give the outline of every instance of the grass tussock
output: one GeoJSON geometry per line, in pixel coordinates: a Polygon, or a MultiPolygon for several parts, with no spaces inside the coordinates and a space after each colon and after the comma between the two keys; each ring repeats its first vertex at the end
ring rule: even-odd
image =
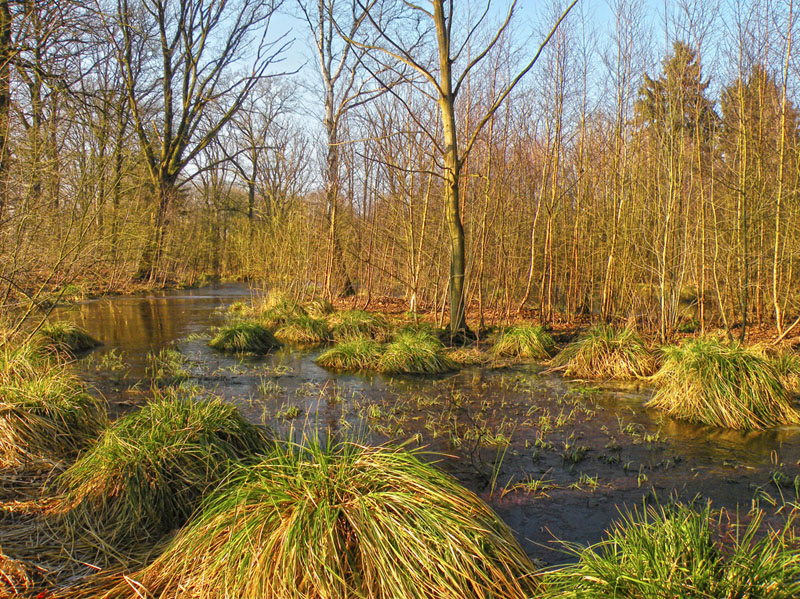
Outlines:
{"type": "MultiPolygon", "coordinates": [[[[258,464],[238,471],[232,481],[204,503],[202,510],[159,557],[135,578],[158,599],[254,597],[277,599],[368,597],[372,599],[521,599],[534,596],[536,590],[531,574],[534,568],[504,523],[476,496],[414,454],[397,449],[363,447],[346,441],[323,447],[317,440],[302,446],[287,444],[258,464]]],[[[116,597],[135,596],[126,582],[118,587],[116,597]]]]}
{"type": "Polygon", "coordinates": [[[95,339],[84,329],[74,324],[66,322],[56,322],[41,327],[37,334],[37,340],[45,352],[64,353],[70,355],[75,355],[96,348],[102,344],[95,339]]]}
{"type": "Polygon", "coordinates": [[[300,345],[316,345],[328,342],[331,338],[331,332],[326,321],[322,319],[312,318],[311,316],[301,315],[288,320],[275,331],[275,337],[280,341],[286,343],[300,345]]]}
{"type": "Polygon", "coordinates": [[[619,330],[607,325],[598,325],[589,329],[585,335],[565,348],[551,360],[552,370],[562,370],[566,376],[585,379],[630,380],[651,375],[657,370],[657,362],[653,354],[638,335],[629,328],[619,330]]]}
{"type": "Polygon", "coordinates": [[[728,523],[723,516],[712,514],[708,508],[697,510],[682,506],[668,508],[653,507],[627,515],[613,529],[608,539],[576,553],[580,558],[579,562],[545,576],[542,582],[543,593],[538,597],[568,599],[605,599],[612,596],[633,599],[662,599],[753,598],[788,599],[800,596],[800,561],[797,556],[796,541],[788,527],[756,539],[763,518],[759,514],[746,526],[728,523]]]}
{"type": "Polygon", "coordinates": [[[477,366],[489,364],[491,361],[491,355],[477,347],[458,347],[445,350],[448,357],[459,366],[477,366]]]}
{"type": "Polygon", "coordinates": [[[335,312],[329,318],[334,340],[339,342],[361,337],[368,337],[380,342],[386,341],[390,336],[391,327],[389,323],[383,316],[362,310],[353,309],[335,312]]]}
{"type": "Polygon", "coordinates": [[[221,327],[208,344],[212,348],[223,352],[234,353],[245,353],[264,354],[280,346],[280,343],[266,327],[254,322],[240,322],[221,327]]]}
{"type": "Polygon", "coordinates": [[[501,357],[510,357],[520,359],[549,359],[555,347],[552,337],[540,325],[518,325],[509,327],[502,332],[492,349],[493,355],[501,357]]]}
{"type": "Polygon", "coordinates": [[[378,370],[391,374],[437,374],[457,369],[457,365],[447,354],[443,345],[439,339],[426,331],[422,330],[417,331],[405,330],[396,335],[393,341],[387,344],[378,364],[378,370]]]}
{"type": "Polygon", "coordinates": [[[173,394],[158,397],[137,411],[123,417],[106,430],[96,444],[56,480],[55,489],[59,497],[57,511],[68,539],[96,539],[114,549],[123,550],[140,542],[151,541],[184,524],[202,497],[224,477],[232,462],[265,450],[266,440],[261,430],[245,421],[234,407],[218,399],[200,400],[173,394]]]}
{"type": "Polygon", "coordinates": [[[95,439],[107,422],[104,402],[88,393],[80,381],[64,365],[45,360],[28,348],[6,353],[0,360],[0,466],[6,467],[26,465],[38,461],[55,462],[73,459],[95,439]]]}
{"type": "Polygon", "coordinates": [[[715,426],[747,430],[768,428],[779,425],[800,423],[800,413],[793,407],[790,395],[774,362],[766,357],[735,342],[725,342],[711,338],[701,338],[679,345],[662,348],[663,365],[653,379],[658,386],[657,392],[647,405],[659,409],[676,418],[715,426]]]}
{"type": "Polygon", "coordinates": [[[382,350],[382,346],[371,338],[359,337],[343,341],[322,353],[316,360],[317,364],[326,368],[343,371],[370,371],[377,370],[382,350]]]}
{"type": "Polygon", "coordinates": [[[322,298],[313,299],[305,305],[305,309],[309,316],[316,318],[325,318],[337,311],[335,307],[329,300],[322,298]]]}
{"type": "Polygon", "coordinates": [[[755,345],[750,348],[771,362],[780,377],[783,384],[789,392],[800,396],[800,355],[791,351],[782,350],[768,345],[755,345]]]}

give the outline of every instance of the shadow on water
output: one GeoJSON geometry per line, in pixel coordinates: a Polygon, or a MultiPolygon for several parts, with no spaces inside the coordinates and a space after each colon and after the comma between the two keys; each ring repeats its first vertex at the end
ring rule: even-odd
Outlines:
{"type": "Polygon", "coordinates": [[[796,501],[800,454],[800,427],[790,427],[762,432],[738,432],[677,422],[642,407],[650,391],[615,389],[566,381],[559,376],[542,374],[537,366],[502,369],[472,368],[439,377],[396,377],[332,374],[313,363],[319,351],[284,348],[268,356],[240,358],[217,354],[205,345],[210,328],[223,322],[223,308],[252,294],[243,284],[92,301],[59,310],[54,316],[75,321],[105,344],[87,360],[86,376],[113,402],[127,400],[126,389],[146,377],[147,353],[174,345],[187,357],[190,382],[221,395],[238,406],[253,421],[265,423],[283,435],[319,427],[355,435],[369,442],[397,441],[424,448],[437,463],[488,502],[517,533],[528,553],[548,564],[573,560],[554,539],[575,543],[596,542],[621,511],[651,500],[711,500],[714,506],[743,514],[756,502],[796,501]],[[101,358],[120,351],[125,373],[109,373],[101,358]],[[785,488],[772,482],[774,472],[781,471],[785,488]]]}

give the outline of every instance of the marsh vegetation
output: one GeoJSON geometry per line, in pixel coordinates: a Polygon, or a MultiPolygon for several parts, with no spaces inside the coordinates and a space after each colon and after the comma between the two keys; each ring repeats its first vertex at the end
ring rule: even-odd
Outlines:
{"type": "MultiPolygon", "coordinates": [[[[162,597],[256,594],[294,598],[299,588],[340,597],[352,592],[391,597],[393,588],[421,598],[603,596],[614,580],[623,579],[630,597],[665,597],[680,588],[690,596],[756,592],[764,587],[793,593],[798,546],[794,513],[800,501],[800,438],[794,428],[776,428],[762,419],[778,409],[762,403],[757,433],[689,423],[693,418],[646,406],[663,391],[661,375],[642,375],[631,384],[629,366],[608,369],[609,347],[634,356],[671,373],[679,349],[694,357],[681,367],[723,377],[708,388],[708,401],[720,406],[745,375],[759,380],[766,371],[791,407],[794,353],[701,337],[663,348],[617,329],[576,331],[573,341],[599,336],[603,342],[581,344],[583,365],[596,365],[598,373],[574,381],[553,367],[553,352],[570,350],[571,340],[559,331],[559,346],[527,359],[520,348],[543,330],[521,324],[508,356],[495,350],[509,329],[488,330],[479,342],[466,347],[446,347],[441,329],[406,314],[374,315],[326,307],[315,313],[307,300],[283,304],[294,316],[271,324],[277,329],[300,313],[332,329],[346,320],[353,333],[336,342],[332,334],[319,347],[292,340],[266,354],[216,351],[206,345],[219,328],[254,321],[266,301],[257,296],[228,310],[231,299],[195,292],[161,300],[138,299],[136,306],[174,304],[174,311],[148,321],[162,348],[127,341],[71,363],[35,345],[5,354],[2,393],[46,373],[91,399],[97,394],[80,379],[90,379],[109,396],[109,411],[96,399],[95,421],[65,417],[33,437],[16,436],[14,445],[29,452],[5,462],[0,487],[3,580],[34,596],[46,587],[58,597],[134,599],[137,592],[162,597]],[[729,377],[719,365],[741,359],[764,370],[733,369],[729,377]],[[51,438],[73,435],[71,450],[47,446],[51,438]],[[430,364],[431,354],[449,358],[444,374],[430,364]],[[372,336],[352,323],[378,321],[372,336]],[[387,354],[402,370],[382,366],[387,354]],[[207,306],[203,312],[187,310],[187,305],[207,306]],[[430,566],[418,569],[421,552],[430,566]],[[318,369],[325,355],[334,362],[318,369]],[[607,380],[613,371],[626,380],[607,380]]],[[[112,329],[91,328],[107,305],[121,300],[90,303],[80,323],[103,339],[115,338],[112,329]]],[[[60,407],[43,386],[25,392],[49,406],[60,407]]],[[[10,413],[3,431],[28,431],[29,424],[10,413]]],[[[126,339],[133,339],[143,327],[132,326],[126,339]]],[[[755,422],[753,414],[741,413],[742,422],[755,422]]]]}

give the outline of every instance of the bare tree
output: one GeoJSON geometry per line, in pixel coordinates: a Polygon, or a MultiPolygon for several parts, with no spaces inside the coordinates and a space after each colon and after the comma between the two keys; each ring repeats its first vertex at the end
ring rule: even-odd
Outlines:
{"type": "MultiPolygon", "coordinates": [[[[430,138],[441,160],[441,174],[444,180],[446,220],[450,245],[450,331],[452,340],[470,335],[466,322],[465,281],[466,261],[465,240],[460,203],[461,172],[465,162],[479,134],[518,84],[532,68],[547,43],[577,1],[573,0],[557,20],[528,63],[521,67],[505,85],[498,89],[472,127],[462,132],[456,114],[459,95],[470,74],[491,54],[508,30],[517,11],[517,0],[512,1],[504,19],[478,51],[473,48],[492,13],[493,0],[487,0],[478,17],[466,23],[462,22],[464,12],[455,13],[455,0],[429,0],[426,7],[403,0],[353,0],[355,9],[363,15],[378,35],[377,42],[359,41],[339,30],[352,45],[370,52],[373,57],[396,71],[403,64],[418,74],[428,87],[419,90],[438,105],[441,124],[442,138],[430,138]],[[434,42],[433,57],[428,54],[428,42],[434,42]],[[455,38],[459,30],[467,32],[461,39],[455,38]]],[[[416,86],[420,84],[408,78],[408,82],[416,86]]]]}
{"type": "Polygon", "coordinates": [[[107,20],[107,31],[123,70],[125,88],[133,123],[155,192],[155,203],[150,234],[145,243],[137,275],[139,279],[152,278],[163,251],[170,207],[175,198],[180,177],[186,168],[234,116],[260,80],[267,76],[269,67],[279,60],[288,43],[283,37],[271,41],[267,36],[270,20],[282,0],[145,0],[135,3],[124,0],[117,0],[115,21],[107,20]],[[218,110],[218,117],[209,125],[204,118],[205,111],[212,105],[218,110]]]}

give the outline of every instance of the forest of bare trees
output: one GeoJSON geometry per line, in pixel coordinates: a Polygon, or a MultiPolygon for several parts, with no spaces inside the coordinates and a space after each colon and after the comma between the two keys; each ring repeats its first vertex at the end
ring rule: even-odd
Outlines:
{"type": "Polygon", "coordinates": [[[743,337],[751,324],[768,325],[778,338],[800,324],[800,149],[798,11],[791,0],[670,0],[657,9],[635,0],[515,2],[498,0],[72,0],[0,0],[0,308],[23,309],[68,287],[102,294],[147,285],[189,284],[219,278],[279,285],[303,295],[357,295],[363,305],[388,295],[406,302],[409,309],[441,312],[455,334],[521,313],[549,322],[580,317],[634,322],[666,339],[679,329],[720,327],[743,337]]]}

